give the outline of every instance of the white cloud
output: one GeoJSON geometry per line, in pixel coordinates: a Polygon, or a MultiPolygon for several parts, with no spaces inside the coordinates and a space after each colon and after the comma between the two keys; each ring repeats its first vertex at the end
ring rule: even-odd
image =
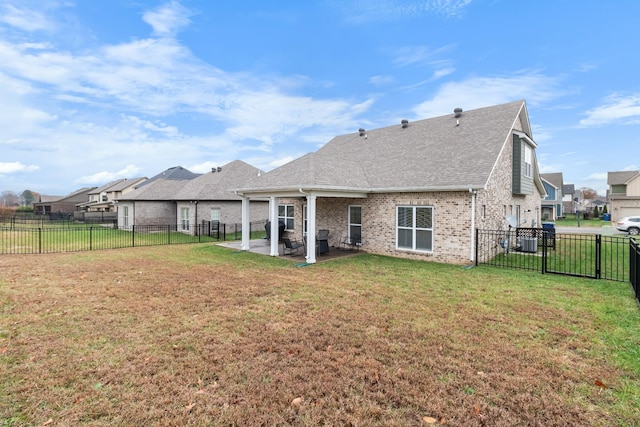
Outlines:
{"type": "Polygon", "coordinates": [[[193,14],[190,10],[186,8],[176,1],[170,1],[155,9],[144,13],[143,16],[143,20],[153,28],[154,34],[162,36],[170,36],[174,35],[190,23],[189,17],[193,14]]]}
{"type": "Polygon", "coordinates": [[[471,4],[472,0],[368,0],[364,1],[358,0],[336,0],[328,2],[334,7],[342,12],[345,20],[359,24],[378,21],[396,21],[436,14],[450,17],[454,17],[462,13],[467,6],[471,4]]]}
{"type": "Polygon", "coordinates": [[[39,169],[39,167],[35,165],[25,165],[19,162],[0,162],[0,174],[7,174],[25,172],[33,172],[39,169]]]}
{"type": "Polygon", "coordinates": [[[41,30],[49,30],[53,28],[53,24],[47,20],[45,16],[42,12],[26,8],[22,8],[9,4],[0,5],[0,22],[4,23],[19,29],[30,32],[41,30]]]}
{"type": "Polygon", "coordinates": [[[622,96],[617,94],[613,94],[605,99],[604,104],[586,112],[587,117],[579,122],[582,127],[604,125],[619,121],[623,124],[636,124],[640,123],[640,94],[636,94],[627,96],[622,96]]]}
{"type": "Polygon", "coordinates": [[[122,169],[115,172],[102,171],[92,175],[80,177],[76,181],[77,184],[85,184],[102,185],[115,180],[126,178],[132,178],[140,172],[140,168],[134,165],[128,165],[122,169]]]}
{"type": "Polygon", "coordinates": [[[496,77],[474,77],[463,81],[444,83],[438,90],[433,98],[415,106],[413,110],[417,118],[433,117],[450,113],[457,107],[467,110],[524,99],[531,105],[545,102],[562,95],[558,79],[534,72],[527,73],[517,73],[513,75],[496,77]]]}
{"type": "Polygon", "coordinates": [[[377,75],[369,78],[368,82],[373,85],[377,87],[386,86],[393,84],[397,81],[396,80],[393,76],[387,75],[377,75]]]}

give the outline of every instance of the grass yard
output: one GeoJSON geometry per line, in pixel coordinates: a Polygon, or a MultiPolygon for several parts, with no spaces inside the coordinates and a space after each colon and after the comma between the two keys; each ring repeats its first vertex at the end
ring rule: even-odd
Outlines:
{"type": "Polygon", "coordinates": [[[397,259],[365,254],[297,269],[290,260],[238,252],[208,244],[197,244],[58,254],[0,256],[0,426],[102,426],[106,425],[173,426],[272,426],[418,426],[432,424],[454,426],[640,426],[640,312],[627,283],[590,280],[487,267],[471,268],[397,259]]]}

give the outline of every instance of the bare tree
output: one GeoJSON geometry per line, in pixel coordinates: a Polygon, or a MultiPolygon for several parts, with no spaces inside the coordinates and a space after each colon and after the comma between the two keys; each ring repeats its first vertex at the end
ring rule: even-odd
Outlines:
{"type": "Polygon", "coordinates": [[[580,189],[581,190],[583,199],[589,200],[593,200],[597,198],[597,191],[591,188],[587,188],[585,187],[580,189]]]}
{"type": "Polygon", "coordinates": [[[11,191],[3,191],[1,196],[0,197],[0,205],[3,207],[16,207],[20,205],[20,197],[15,192],[11,191]]]}

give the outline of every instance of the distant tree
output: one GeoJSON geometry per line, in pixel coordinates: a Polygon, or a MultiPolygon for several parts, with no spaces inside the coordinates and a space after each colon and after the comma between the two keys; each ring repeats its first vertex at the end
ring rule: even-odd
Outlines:
{"type": "Polygon", "coordinates": [[[0,197],[0,205],[3,207],[16,207],[20,205],[20,198],[15,192],[11,191],[3,191],[1,196],[0,197]]]}
{"type": "Polygon", "coordinates": [[[603,207],[603,214],[608,213],[607,205],[605,204],[603,207]]]}
{"type": "Polygon", "coordinates": [[[593,189],[589,188],[583,188],[579,190],[583,193],[582,194],[583,199],[588,200],[593,200],[598,197],[597,196],[597,191],[593,189]]]}
{"type": "Polygon", "coordinates": [[[593,214],[594,218],[598,218],[599,216],[599,210],[597,204],[595,207],[594,205],[593,214]]]}
{"type": "Polygon", "coordinates": [[[33,192],[29,190],[24,190],[21,195],[22,198],[25,204],[25,205],[30,206],[32,205],[35,199],[35,196],[33,192]]]}

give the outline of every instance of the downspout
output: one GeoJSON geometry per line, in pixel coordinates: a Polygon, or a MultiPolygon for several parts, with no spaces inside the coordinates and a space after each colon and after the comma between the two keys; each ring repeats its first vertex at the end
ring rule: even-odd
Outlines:
{"type": "Polygon", "coordinates": [[[475,247],[475,214],[476,192],[471,188],[468,190],[471,194],[471,219],[470,242],[470,261],[472,262],[474,261],[475,247]]]}

